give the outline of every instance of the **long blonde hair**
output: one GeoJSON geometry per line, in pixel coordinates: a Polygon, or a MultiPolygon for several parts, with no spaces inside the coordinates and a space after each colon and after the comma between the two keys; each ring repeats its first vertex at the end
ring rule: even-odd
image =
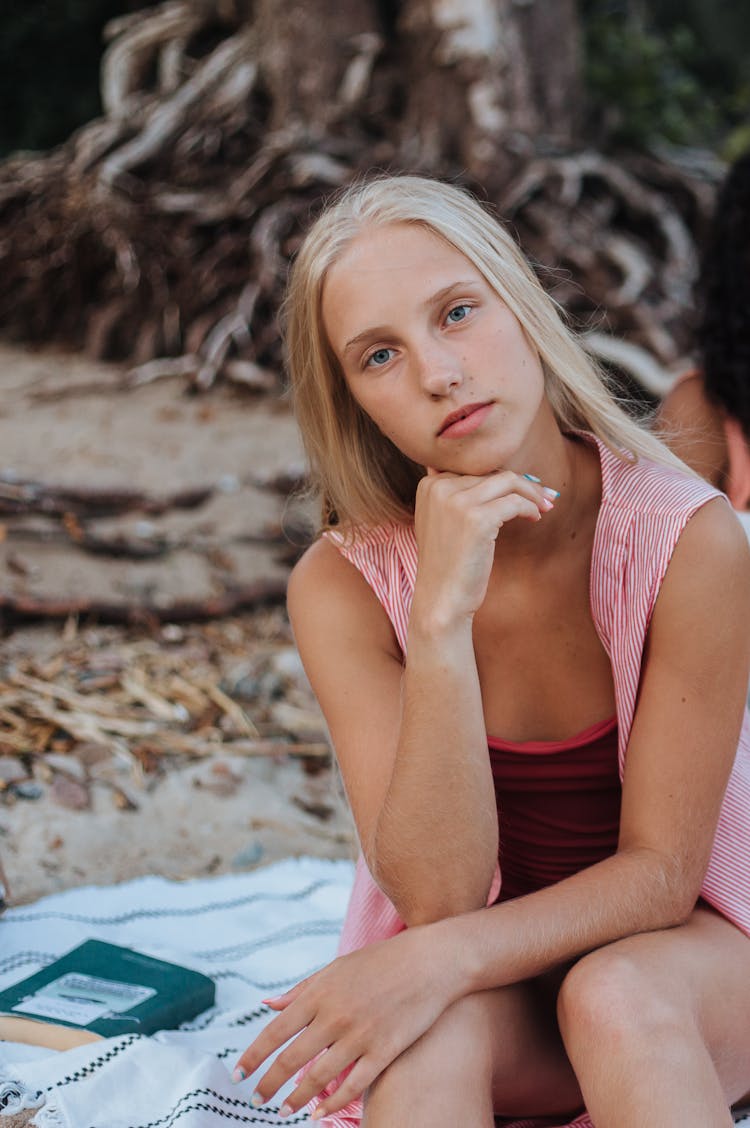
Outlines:
{"type": "Polygon", "coordinates": [[[547,395],[561,431],[590,431],[613,450],[623,449],[669,466],[682,465],[655,436],[625,412],[607,388],[601,373],[574,333],[567,328],[553,299],[546,294],[518,247],[492,214],[467,192],[452,185],[416,176],[383,176],[362,180],[345,189],[322,213],[308,232],[292,268],[283,314],[287,355],[296,415],[310,464],[311,487],[321,502],[323,528],[336,524],[355,533],[357,527],[412,520],[416,487],[425,470],[405,457],[377,428],[352,397],[326,335],[320,308],[327,272],[361,231],[395,223],[419,224],[444,240],[468,258],[516,317],[543,363],[547,395]]]}

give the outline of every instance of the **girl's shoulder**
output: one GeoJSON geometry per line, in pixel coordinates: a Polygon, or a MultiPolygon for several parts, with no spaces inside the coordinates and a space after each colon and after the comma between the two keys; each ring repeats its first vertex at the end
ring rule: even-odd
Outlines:
{"type": "Polygon", "coordinates": [[[412,558],[416,567],[416,541],[413,524],[390,523],[370,526],[359,526],[355,528],[332,528],[324,531],[321,538],[334,546],[347,559],[361,569],[386,566],[395,557],[405,560],[407,565],[412,558]]]}
{"type": "Polygon", "coordinates": [[[409,616],[417,572],[417,546],[413,524],[388,524],[355,531],[329,530],[323,535],[358,571],[375,594],[388,616],[402,651],[406,651],[409,616]]]}
{"type": "Polygon", "coordinates": [[[384,630],[383,606],[387,610],[387,585],[368,569],[354,565],[326,536],[322,536],[309,547],[294,566],[287,585],[287,608],[297,642],[300,648],[306,639],[313,639],[316,651],[321,639],[363,635],[373,638],[382,636],[389,647],[393,632],[384,630]]]}
{"type": "Polygon", "coordinates": [[[747,569],[747,543],[725,495],[705,481],[681,470],[643,457],[636,458],[602,448],[602,500],[593,549],[590,592],[595,622],[609,649],[620,647],[624,655],[641,652],[653,610],[668,571],[691,592],[696,584],[711,584],[714,561],[719,569],[747,569]]]}
{"type": "Polygon", "coordinates": [[[690,516],[695,509],[711,499],[723,495],[715,486],[679,467],[660,463],[624,450],[613,450],[598,441],[602,468],[602,508],[619,512],[664,518],[672,516],[690,516]]]}

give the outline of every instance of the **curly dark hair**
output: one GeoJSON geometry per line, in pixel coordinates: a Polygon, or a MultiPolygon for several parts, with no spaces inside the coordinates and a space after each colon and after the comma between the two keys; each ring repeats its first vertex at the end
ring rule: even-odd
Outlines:
{"type": "Polygon", "coordinates": [[[710,399],[737,419],[750,441],[750,151],[732,166],[718,194],[710,236],[701,271],[701,314],[697,333],[706,391],[710,399]]]}

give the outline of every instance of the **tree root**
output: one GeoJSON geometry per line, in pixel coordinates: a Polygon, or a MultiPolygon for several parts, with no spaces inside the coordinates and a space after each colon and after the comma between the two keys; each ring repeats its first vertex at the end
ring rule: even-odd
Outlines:
{"type": "MultiPolygon", "coordinates": [[[[326,32],[332,54],[318,68],[292,42],[284,53],[273,18],[280,0],[222,3],[217,0],[171,0],[159,7],[112,21],[101,75],[105,114],[46,157],[16,155],[0,165],[0,313],[7,332],[18,338],[62,341],[100,358],[130,360],[132,385],[175,376],[200,393],[225,377],[263,389],[272,371],[280,388],[281,353],[276,322],[288,264],[311,213],[324,195],[372,167],[414,169],[479,186],[482,177],[527,250],[541,265],[554,295],[577,321],[649,352],[661,370],[687,363],[698,252],[720,170],[654,156],[634,156],[618,162],[591,150],[540,156],[519,130],[540,111],[522,109],[533,93],[517,64],[503,54],[503,43],[519,42],[541,14],[533,7],[507,35],[499,23],[495,54],[473,48],[473,24],[455,20],[460,4],[438,6],[407,0],[387,36],[372,0],[356,0],[326,32]],[[467,149],[447,141],[445,132],[471,120],[467,149]],[[491,55],[501,69],[485,74],[491,55]]],[[[605,350],[615,366],[633,356],[615,345],[605,350]]],[[[322,12],[332,10],[330,0],[316,0],[322,12]]],[[[313,39],[320,30],[314,22],[305,24],[313,39]]]]}

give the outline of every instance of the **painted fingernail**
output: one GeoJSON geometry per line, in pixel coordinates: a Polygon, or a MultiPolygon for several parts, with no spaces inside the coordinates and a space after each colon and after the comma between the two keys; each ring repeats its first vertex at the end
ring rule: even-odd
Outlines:
{"type": "Polygon", "coordinates": [[[554,504],[550,499],[545,497],[541,500],[540,504],[540,508],[547,512],[554,508],[554,504]]]}
{"type": "Polygon", "coordinates": [[[246,1080],[247,1074],[243,1068],[239,1067],[235,1067],[231,1075],[231,1081],[236,1084],[246,1080]]]}
{"type": "Polygon", "coordinates": [[[559,498],[560,492],[549,487],[543,487],[542,491],[545,495],[547,497],[553,500],[559,498]]]}
{"type": "Polygon", "coordinates": [[[285,1102],[279,1109],[279,1115],[283,1117],[287,1117],[292,1114],[293,1110],[289,1104],[285,1102]]]}
{"type": "Polygon", "coordinates": [[[264,1099],[259,1092],[255,1091],[252,1095],[250,1102],[253,1107],[257,1108],[261,1107],[264,1103],[264,1099]]]}
{"type": "Polygon", "coordinates": [[[527,473],[522,475],[525,479],[538,484],[541,484],[541,479],[531,474],[527,473]]]}

